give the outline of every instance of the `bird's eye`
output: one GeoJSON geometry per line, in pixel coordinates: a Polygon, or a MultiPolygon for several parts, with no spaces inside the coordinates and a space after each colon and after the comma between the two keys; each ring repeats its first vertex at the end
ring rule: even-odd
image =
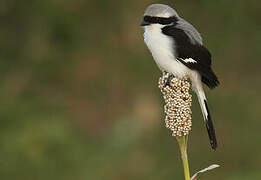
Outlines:
{"type": "Polygon", "coordinates": [[[162,17],[156,17],[148,16],[144,16],[144,21],[149,23],[152,24],[158,24],[167,25],[173,23],[174,23],[178,20],[174,17],[170,17],[168,18],[162,17]]]}

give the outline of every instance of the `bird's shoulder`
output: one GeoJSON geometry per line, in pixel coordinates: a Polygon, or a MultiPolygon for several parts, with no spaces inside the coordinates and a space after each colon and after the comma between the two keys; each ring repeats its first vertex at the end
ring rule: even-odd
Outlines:
{"type": "Polygon", "coordinates": [[[179,59],[193,59],[195,61],[190,61],[188,60],[187,63],[191,63],[195,64],[195,62],[204,66],[211,66],[211,55],[209,51],[203,44],[195,42],[193,42],[187,33],[183,30],[173,25],[171,26],[166,26],[162,28],[162,33],[173,38],[174,42],[173,47],[177,55],[178,60],[179,59]]]}

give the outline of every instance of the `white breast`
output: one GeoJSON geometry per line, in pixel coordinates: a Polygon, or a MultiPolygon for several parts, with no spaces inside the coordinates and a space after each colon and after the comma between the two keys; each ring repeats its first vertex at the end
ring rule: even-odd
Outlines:
{"type": "Polygon", "coordinates": [[[190,69],[189,69],[184,65],[178,61],[177,61],[175,57],[175,53],[173,47],[174,43],[172,39],[162,33],[161,29],[163,26],[158,24],[154,24],[149,26],[145,26],[144,39],[145,42],[151,52],[154,59],[160,69],[174,74],[174,75],[179,77],[183,77],[189,73],[190,69]]]}

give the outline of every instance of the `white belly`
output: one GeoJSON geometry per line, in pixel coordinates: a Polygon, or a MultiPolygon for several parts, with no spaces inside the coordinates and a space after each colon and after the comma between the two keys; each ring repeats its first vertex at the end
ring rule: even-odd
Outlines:
{"type": "Polygon", "coordinates": [[[178,61],[177,61],[175,57],[175,53],[173,47],[174,43],[171,38],[165,35],[161,32],[161,29],[162,25],[154,24],[155,25],[146,26],[145,29],[144,36],[144,40],[146,44],[151,52],[154,59],[160,69],[171,73],[178,77],[183,77],[187,75],[190,75],[191,71],[191,70],[184,65],[178,61]]]}

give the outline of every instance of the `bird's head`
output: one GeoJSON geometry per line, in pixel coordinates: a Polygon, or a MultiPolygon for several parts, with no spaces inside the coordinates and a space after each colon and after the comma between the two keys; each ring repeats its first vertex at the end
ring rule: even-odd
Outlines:
{"type": "Polygon", "coordinates": [[[176,28],[183,30],[188,36],[193,44],[200,43],[198,44],[203,44],[202,42],[202,38],[200,34],[194,27],[194,26],[189,23],[179,16],[177,12],[174,9],[167,5],[161,4],[153,4],[149,6],[148,6],[146,10],[145,11],[141,26],[145,27],[145,32],[147,28],[148,27],[155,28],[160,30],[166,26],[173,26],[176,28]]]}
{"type": "Polygon", "coordinates": [[[174,9],[167,5],[161,4],[153,4],[149,6],[148,6],[146,10],[145,11],[144,16],[142,21],[141,26],[148,26],[156,24],[165,26],[166,25],[170,25],[175,23],[178,21],[179,17],[177,13],[174,9]]]}

